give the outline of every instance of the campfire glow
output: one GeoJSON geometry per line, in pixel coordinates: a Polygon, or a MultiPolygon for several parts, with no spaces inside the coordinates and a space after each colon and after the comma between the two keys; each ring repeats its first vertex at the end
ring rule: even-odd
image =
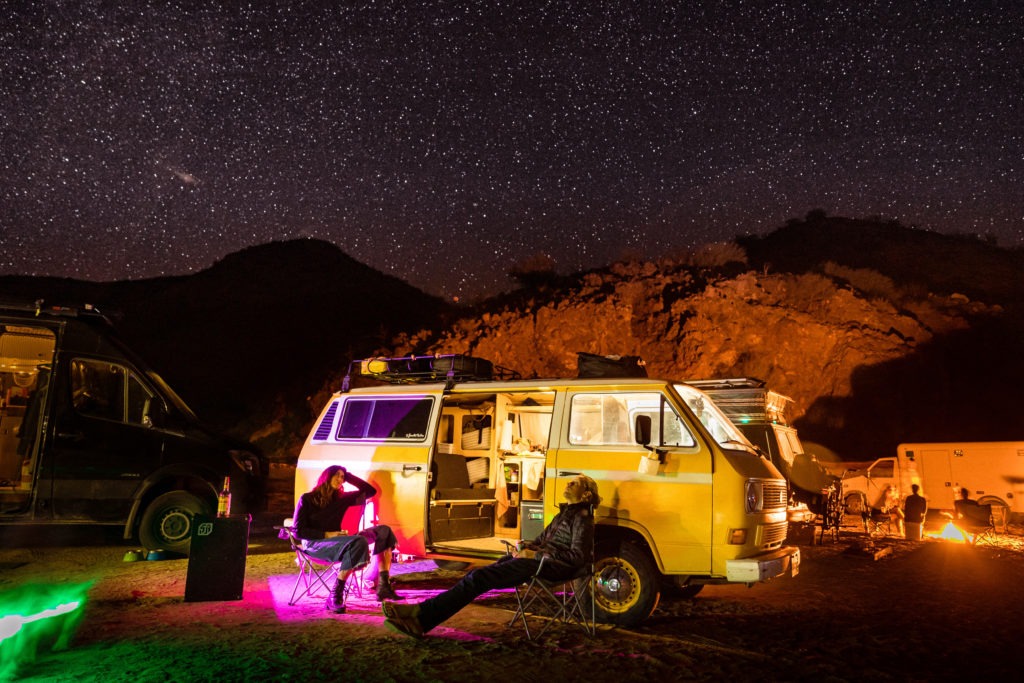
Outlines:
{"type": "Polygon", "coordinates": [[[936,537],[955,542],[966,542],[963,532],[955,527],[950,521],[942,529],[936,536],[936,537]]]}

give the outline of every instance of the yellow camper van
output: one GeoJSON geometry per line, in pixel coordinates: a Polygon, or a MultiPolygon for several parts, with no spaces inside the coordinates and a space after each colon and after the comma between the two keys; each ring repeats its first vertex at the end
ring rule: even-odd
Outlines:
{"type": "Polygon", "coordinates": [[[395,530],[401,554],[458,562],[489,563],[506,552],[502,540],[533,539],[556,513],[566,482],[581,472],[597,480],[603,500],[597,511],[595,595],[600,619],[624,625],[638,624],[653,612],[666,586],[694,596],[706,583],[754,583],[799,570],[799,549],[786,546],[787,484],[773,464],[757,455],[751,445],[705,394],[683,383],[649,378],[507,379],[486,360],[456,355],[353,361],[342,390],[331,396],[314,425],[297,460],[295,499],[312,488],[320,472],[329,465],[339,464],[375,485],[381,493],[370,502],[375,520],[395,530]],[[349,388],[369,377],[386,382],[372,387],[349,388]]]}

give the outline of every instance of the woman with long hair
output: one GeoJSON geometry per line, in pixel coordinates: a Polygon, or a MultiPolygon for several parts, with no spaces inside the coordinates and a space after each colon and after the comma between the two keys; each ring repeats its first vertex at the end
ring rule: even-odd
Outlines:
{"type": "Polygon", "coordinates": [[[371,556],[377,565],[377,582],[376,593],[378,601],[402,599],[395,593],[390,582],[390,572],[392,553],[396,546],[396,538],[390,527],[383,525],[374,526],[363,530],[354,535],[349,535],[340,527],[346,511],[351,505],[361,505],[378,493],[374,486],[337,465],[331,465],[322,472],[312,490],[300,496],[294,517],[296,535],[304,541],[306,553],[316,558],[340,564],[338,579],[326,604],[328,610],[337,613],[345,613],[345,583],[351,572],[368,564],[371,556]],[[344,491],[345,483],[357,488],[353,491],[344,491]]]}

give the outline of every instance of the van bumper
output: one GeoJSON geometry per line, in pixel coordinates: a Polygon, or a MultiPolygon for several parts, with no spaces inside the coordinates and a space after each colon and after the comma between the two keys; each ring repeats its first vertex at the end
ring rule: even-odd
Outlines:
{"type": "Polygon", "coordinates": [[[774,551],[746,558],[731,560],[726,561],[726,574],[728,582],[745,583],[753,583],[777,577],[787,573],[791,576],[795,576],[799,573],[800,559],[800,552],[799,548],[787,546],[774,551]]]}

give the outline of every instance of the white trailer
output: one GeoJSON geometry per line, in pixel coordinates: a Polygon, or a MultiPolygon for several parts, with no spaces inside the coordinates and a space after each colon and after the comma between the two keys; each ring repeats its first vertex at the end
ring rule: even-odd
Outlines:
{"type": "MultiPolygon", "coordinates": [[[[929,509],[953,510],[957,492],[962,488],[968,488],[971,497],[981,504],[992,504],[994,510],[1001,507],[1011,516],[1024,516],[1024,442],[956,442],[952,443],[921,443],[899,444],[897,451],[898,461],[901,467],[917,474],[915,482],[921,484],[922,494],[929,500],[929,509]]],[[[906,492],[901,491],[902,497],[910,493],[908,484],[906,492]]]]}
{"type": "Polygon", "coordinates": [[[864,471],[850,471],[844,479],[844,492],[847,511],[858,512],[865,507],[881,507],[886,486],[894,486],[902,500],[911,493],[910,486],[915,483],[921,487],[920,493],[928,500],[929,510],[952,512],[959,489],[967,488],[972,498],[983,504],[992,504],[994,512],[998,510],[1004,514],[1004,519],[1024,516],[1024,442],[949,442],[945,443],[907,443],[898,445],[896,458],[879,458],[864,471]]]}

